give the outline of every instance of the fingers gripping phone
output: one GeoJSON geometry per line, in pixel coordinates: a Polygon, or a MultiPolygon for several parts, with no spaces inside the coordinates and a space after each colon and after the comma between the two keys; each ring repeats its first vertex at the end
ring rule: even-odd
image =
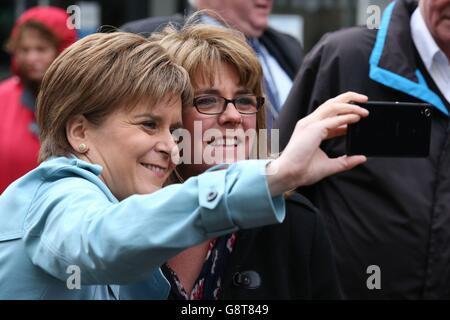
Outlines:
{"type": "Polygon", "coordinates": [[[367,109],[371,112],[368,117],[362,118],[359,122],[349,125],[347,132],[346,149],[347,155],[362,155],[374,157],[426,157],[429,153],[431,130],[432,105],[424,103],[411,103],[389,102],[374,101],[365,103],[353,103],[367,109]]]}

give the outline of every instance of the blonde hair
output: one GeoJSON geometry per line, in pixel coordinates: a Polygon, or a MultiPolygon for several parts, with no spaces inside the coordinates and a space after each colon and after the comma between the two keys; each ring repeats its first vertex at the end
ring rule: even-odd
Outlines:
{"type": "MultiPolygon", "coordinates": [[[[258,59],[252,48],[247,43],[245,37],[241,32],[228,28],[196,23],[198,19],[199,13],[190,18],[186,24],[178,31],[174,25],[167,26],[162,32],[153,34],[150,38],[164,47],[177,63],[187,70],[190,76],[193,86],[196,87],[198,81],[207,80],[212,84],[214,81],[215,72],[222,63],[226,63],[234,67],[237,72],[239,77],[240,85],[249,90],[257,96],[263,96],[263,71],[258,59]]],[[[257,129],[262,129],[266,128],[265,115],[265,110],[262,106],[257,115],[257,129]]]]}
{"type": "Polygon", "coordinates": [[[156,105],[169,96],[175,97],[180,96],[183,106],[192,104],[193,95],[189,77],[186,71],[174,62],[163,47],[139,35],[122,32],[105,34],[94,34],[86,37],[66,49],[52,64],[46,73],[42,83],[37,102],[37,122],[40,128],[41,148],[38,161],[43,161],[52,156],[66,156],[74,152],[66,137],[66,125],[71,118],[77,115],[83,115],[88,120],[96,125],[100,125],[105,118],[118,109],[123,108],[130,110],[140,103],[145,103],[151,106],[156,105]]]}

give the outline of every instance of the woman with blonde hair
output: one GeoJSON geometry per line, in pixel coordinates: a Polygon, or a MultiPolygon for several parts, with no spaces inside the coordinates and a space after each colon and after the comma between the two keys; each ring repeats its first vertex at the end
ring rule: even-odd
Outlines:
{"type": "MultiPolygon", "coordinates": [[[[331,247],[324,227],[315,209],[306,198],[298,194],[291,194],[286,197],[286,218],[282,224],[241,231],[209,239],[194,247],[187,249],[169,260],[162,269],[172,285],[171,299],[338,299],[340,294],[331,247]]],[[[257,58],[241,33],[225,28],[192,23],[188,23],[180,30],[168,25],[161,33],[153,34],[151,39],[165,47],[177,63],[184,67],[189,73],[194,90],[194,101],[183,108],[183,124],[193,137],[191,157],[184,157],[185,162],[176,168],[176,179],[181,182],[203,173],[217,163],[207,162],[205,158],[200,163],[195,161],[195,153],[200,155],[211,154],[213,158],[230,163],[251,158],[255,153],[259,157],[264,157],[265,146],[252,135],[246,133],[265,129],[263,82],[262,70],[257,58]],[[201,136],[196,135],[197,128],[201,128],[201,136]]],[[[338,115],[346,110],[357,110],[348,101],[365,101],[367,97],[354,93],[346,93],[324,104],[319,110],[336,110],[338,115]]],[[[350,158],[329,159],[319,150],[314,155],[314,166],[333,166],[332,161],[341,161],[350,158]]],[[[298,123],[298,129],[308,125],[309,118],[298,123]]],[[[313,123],[302,135],[313,134],[314,127],[313,123]]],[[[249,207],[246,212],[251,215],[258,213],[249,207]]],[[[242,192],[250,194],[256,185],[242,192]]],[[[259,201],[253,196],[248,204],[259,201]]],[[[306,160],[300,157],[293,162],[301,162],[306,160]]],[[[341,127],[338,134],[344,133],[345,129],[341,127]]]]}

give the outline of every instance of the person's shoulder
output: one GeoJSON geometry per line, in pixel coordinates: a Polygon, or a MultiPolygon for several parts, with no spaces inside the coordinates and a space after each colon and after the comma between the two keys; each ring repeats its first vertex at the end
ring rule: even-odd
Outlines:
{"type": "Polygon", "coordinates": [[[127,23],[120,27],[120,30],[127,32],[137,33],[147,35],[153,32],[161,31],[166,26],[170,23],[177,25],[182,25],[184,22],[184,17],[180,14],[176,14],[171,16],[165,16],[153,17],[132,21],[127,23]]]}
{"type": "Polygon", "coordinates": [[[31,195],[35,198],[43,196],[47,197],[49,194],[55,197],[59,197],[76,192],[82,192],[91,193],[93,192],[109,196],[110,192],[102,181],[99,176],[102,170],[102,166],[88,163],[74,157],[63,157],[53,157],[43,162],[37,167],[19,179],[10,186],[15,192],[31,195]]]}
{"type": "Polygon", "coordinates": [[[302,45],[298,39],[291,35],[278,30],[271,27],[270,27],[265,30],[265,31],[260,38],[260,40],[264,43],[270,42],[280,46],[298,47],[301,51],[302,49],[302,45]]]}
{"type": "Polygon", "coordinates": [[[356,65],[368,65],[370,55],[373,49],[375,43],[377,31],[360,26],[361,27],[355,27],[347,28],[325,34],[306,56],[304,62],[304,66],[318,66],[319,61],[323,61],[319,64],[326,66],[326,71],[329,75],[330,69],[330,63],[335,64],[339,64],[343,67],[335,70],[347,70],[346,68],[356,65]]]}
{"type": "Polygon", "coordinates": [[[30,195],[31,204],[27,212],[28,217],[40,217],[47,213],[46,209],[57,206],[63,208],[70,204],[77,203],[77,207],[82,207],[83,203],[91,205],[95,204],[100,205],[109,205],[117,201],[100,177],[101,170],[101,166],[88,163],[74,157],[55,157],[43,162],[40,166],[21,178],[20,182],[15,187],[15,191],[30,195]]]}
{"type": "Polygon", "coordinates": [[[271,27],[270,27],[266,29],[266,30],[263,34],[263,36],[274,37],[278,37],[288,41],[293,41],[299,43],[299,40],[290,34],[283,32],[271,27]]]}
{"type": "MultiPolygon", "coordinates": [[[[24,216],[30,212],[32,207],[39,207],[43,201],[51,201],[64,197],[65,195],[74,194],[82,190],[84,191],[91,190],[96,187],[92,182],[94,180],[91,176],[91,182],[82,175],[85,170],[79,167],[76,160],[64,157],[56,157],[42,163],[40,165],[9,185],[0,197],[0,206],[6,210],[0,214],[0,220],[5,219],[5,215],[14,211],[17,216],[24,216]]],[[[21,225],[11,224],[4,228],[0,228],[0,234],[8,232],[17,231],[21,230],[21,225]]],[[[100,191],[98,187],[95,190],[100,191]]]]}
{"type": "Polygon", "coordinates": [[[318,46],[340,53],[352,52],[356,50],[360,50],[371,51],[376,38],[377,30],[371,30],[366,27],[362,26],[358,26],[356,27],[346,28],[339,30],[327,33],[323,36],[317,45],[318,46]]]}
{"type": "Polygon", "coordinates": [[[365,26],[353,26],[355,27],[350,27],[344,28],[334,31],[327,33],[328,37],[330,41],[334,40],[335,41],[346,41],[344,42],[360,40],[363,38],[370,36],[371,34],[376,35],[377,31],[376,29],[370,29],[365,26]]]}
{"type": "Polygon", "coordinates": [[[7,94],[9,93],[16,88],[20,87],[20,81],[18,77],[17,76],[13,76],[11,77],[0,81],[0,94],[7,94]]]}
{"type": "Polygon", "coordinates": [[[36,169],[40,171],[45,180],[53,176],[75,176],[96,175],[100,174],[101,170],[101,166],[89,163],[79,159],[73,156],[69,157],[62,156],[60,157],[54,157],[50,158],[42,163],[42,164],[36,169]]]}

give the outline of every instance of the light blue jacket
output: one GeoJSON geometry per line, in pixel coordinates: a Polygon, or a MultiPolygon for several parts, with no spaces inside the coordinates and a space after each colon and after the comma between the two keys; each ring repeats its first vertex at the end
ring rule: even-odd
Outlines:
{"type": "Polygon", "coordinates": [[[166,299],[170,288],[159,267],[164,261],[186,248],[200,243],[211,237],[215,237],[244,228],[251,228],[283,221],[285,208],[283,197],[271,198],[264,173],[266,161],[246,161],[234,164],[226,170],[211,171],[190,179],[183,184],[172,185],[150,195],[135,195],[119,202],[99,177],[102,168],[75,158],[58,157],[50,159],[12,184],[0,197],[0,299],[166,299]],[[77,283],[80,279],[81,287],[72,289],[77,283]]]}

